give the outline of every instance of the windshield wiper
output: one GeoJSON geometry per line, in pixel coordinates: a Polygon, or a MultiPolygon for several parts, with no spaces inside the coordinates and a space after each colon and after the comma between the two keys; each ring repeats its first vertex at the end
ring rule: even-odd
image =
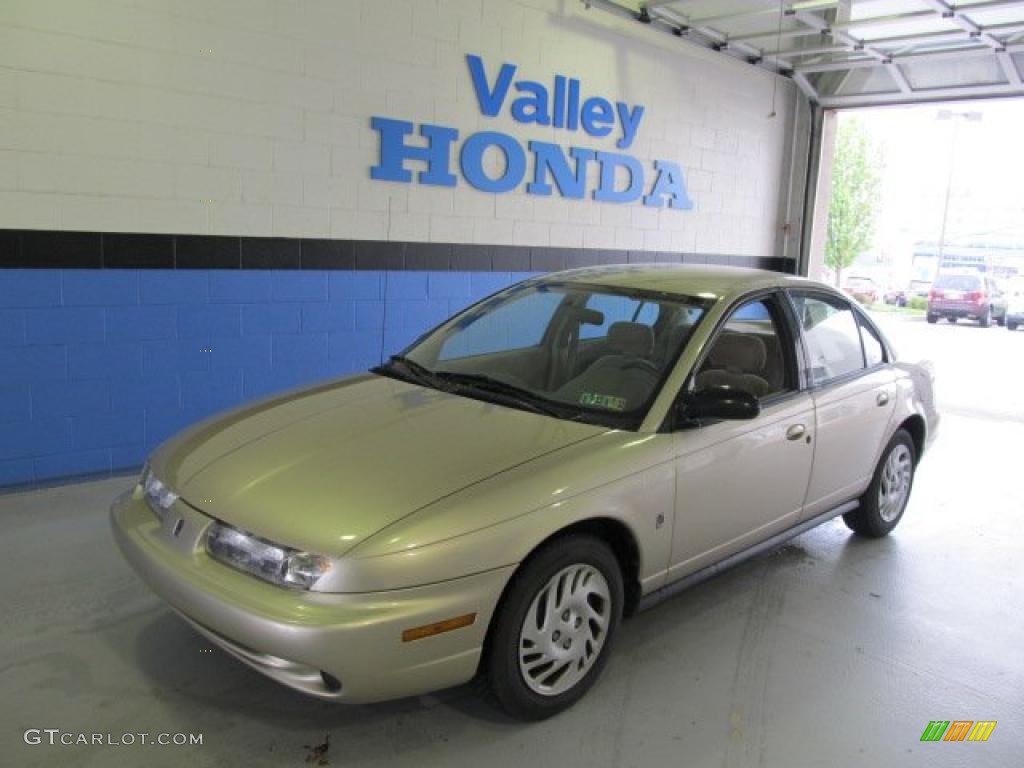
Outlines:
{"type": "Polygon", "coordinates": [[[558,407],[522,388],[499,379],[483,374],[454,372],[450,371],[437,371],[433,375],[458,386],[465,386],[478,391],[498,395],[509,402],[516,404],[540,414],[551,416],[557,418],[565,418],[567,410],[558,407]]]}
{"type": "Polygon", "coordinates": [[[441,376],[415,361],[407,357],[399,355],[392,355],[387,363],[378,369],[387,372],[399,372],[402,377],[432,388],[447,389],[442,384],[441,376]]]}
{"type": "Polygon", "coordinates": [[[482,374],[447,371],[434,371],[405,356],[392,355],[387,363],[378,369],[388,373],[398,373],[401,377],[419,384],[450,393],[466,388],[499,396],[506,403],[516,405],[539,414],[560,418],[567,418],[568,409],[561,409],[554,405],[541,401],[529,391],[504,381],[482,374]]]}

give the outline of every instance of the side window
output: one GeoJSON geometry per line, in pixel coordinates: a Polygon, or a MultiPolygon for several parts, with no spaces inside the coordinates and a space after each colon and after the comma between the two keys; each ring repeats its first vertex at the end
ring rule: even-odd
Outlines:
{"type": "Polygon", "coordinates": [[[556,291],[538,290],[491,311],[466,318],[463,331],[444,341],[438,360],[447,360],[535,346],[540,344],[556,310],[564,298],[564,294],[556,291]]]}
{"type": "Polygon", "coordinates": [[[743,390],[760,399],[795,388],[793,372],[788,370],[787,357],[784,347],[786,336],[780,332],[773,299],[747,302],[732,313],[715,339],[694,381],[696,391],[712,387],[726,387],[743,390]]]}
{"type": "Polygon", "coordinates": [[[818,385],[865,368],[865,362],[858,322],[850,305],[841,299],[814,295],[794,294],[793,299],[806,340],[810,359],[810,383],[818,385]]]}
{"type": "Polygon", "coordinates": [[[586,307],[602,313],[604,321],[600,324],[586,324],[580,327],[580,340],[604,338],[608,335],[610,326],[617,322],[635,322],[653,326],[657,319],[659,307],[657,303],[650,301],[643,301],[626,296],[596,293],[587,300],[586,307]]]}
{"type": "Polygon", "coordinates": [[[885,355],[884,346],[874,329],[861,318],[858,318],[858,323],[860,327],[867,367],[872,367],[885,362],[885,355]]]}

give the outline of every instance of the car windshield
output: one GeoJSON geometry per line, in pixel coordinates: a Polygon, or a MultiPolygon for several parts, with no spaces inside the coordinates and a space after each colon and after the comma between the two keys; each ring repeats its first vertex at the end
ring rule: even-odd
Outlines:
{"type": "Polygon", "coordinates": [[[981,286],[981,281],[980,277],[971,275],[940,275],[934,283],[934,287],[938,289],[967,291],[978,290],[981,286]]]}
{"type": "Polygon", "coordinates": [[[630,429],[638,427],[689,337],[706,312],[708,300],[662,293],[569,282],[534,281],[513,286],[463,311],[420,339],[376,372],[446,391],[557,417],[630,429]]]}

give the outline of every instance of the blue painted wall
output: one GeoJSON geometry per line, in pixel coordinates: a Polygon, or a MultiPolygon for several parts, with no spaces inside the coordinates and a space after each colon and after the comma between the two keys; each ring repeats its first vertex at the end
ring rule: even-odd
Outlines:
{"type": "Polygon", "coordinates": [[[455,311],[529,274],[504,272],[167,270],[88,270],[0,269],[0,485],[39,482],[70,475],[137,467],[156,445],[189,423],[241,402],[309,381],[361,371],[373,366],[455,311]]]}

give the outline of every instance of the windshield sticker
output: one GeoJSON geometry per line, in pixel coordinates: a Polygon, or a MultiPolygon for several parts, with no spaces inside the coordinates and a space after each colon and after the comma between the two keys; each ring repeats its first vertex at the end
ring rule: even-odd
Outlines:
{"type": "Polygon", "coordinates": [[[578,404],[589,406],[595,406],[617,411],[624,411],[626,407],[626,398],[596,393],[583,392],[579,397],[578,404]]]}

